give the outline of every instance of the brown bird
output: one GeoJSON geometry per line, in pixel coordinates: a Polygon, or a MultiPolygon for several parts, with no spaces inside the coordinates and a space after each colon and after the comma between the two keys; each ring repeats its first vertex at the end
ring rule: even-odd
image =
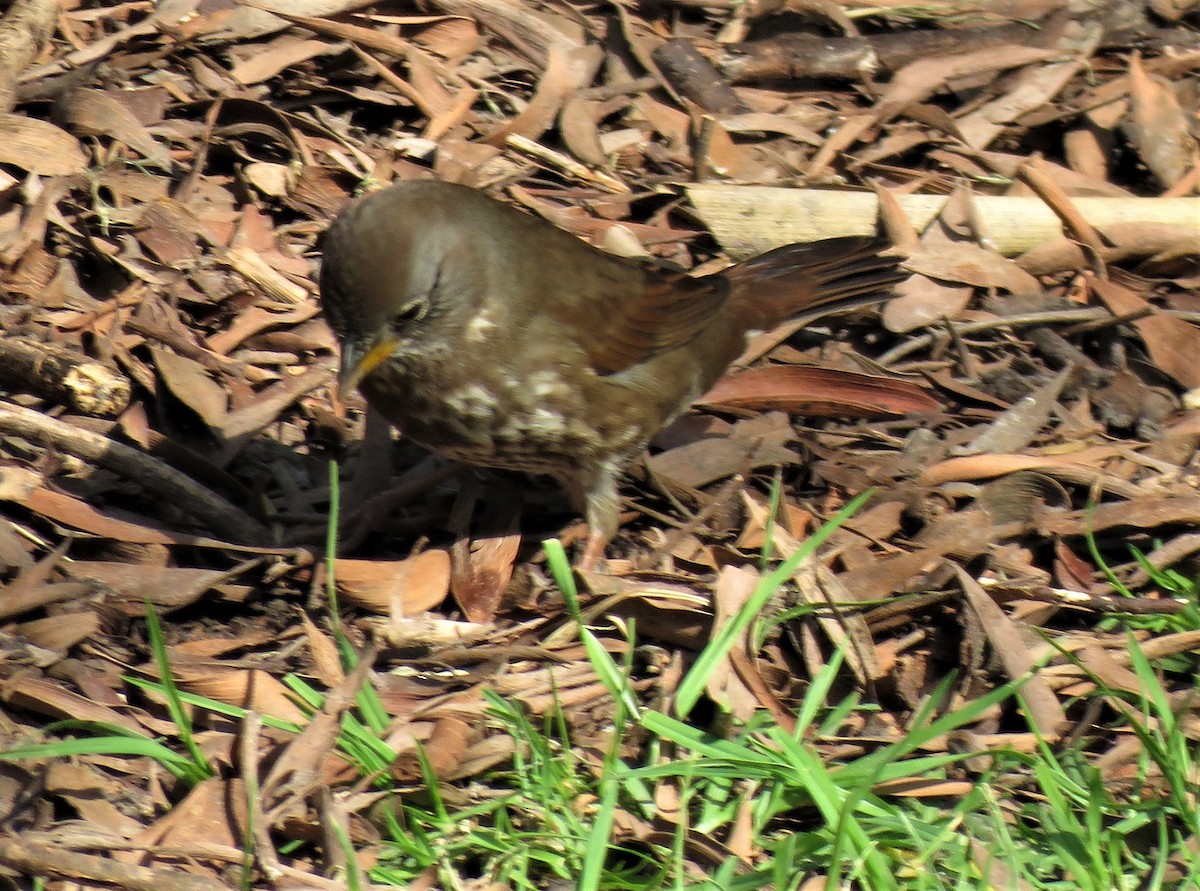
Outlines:
{"type": "Polygon", "coordinates": [[[708,389],[745,348],[749,334],[810,312],[815,316],[881,301],[887,288],[904,277],[896,257],[880,255],[889,243],[873,237],[845,237],[781,247],[712,275],[694,278],[647,262],[610,255],[545,222],[463,186],[425,181],[397,184],[351,203],[326,234],[320,287],[324,311],[342,346],[339,384],[343,393],[358,386],[369,402],[411,439],[435,452],[475,465],[551,475],[560,481],[588,521],[590,536],[580,565],[593,566],[616,531],[619,517],[618,478],[654,435],[708,389]]]}

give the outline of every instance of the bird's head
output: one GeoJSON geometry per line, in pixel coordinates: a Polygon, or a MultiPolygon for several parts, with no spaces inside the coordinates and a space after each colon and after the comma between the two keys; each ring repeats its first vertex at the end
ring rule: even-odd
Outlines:
{"type": "Polygon", "coordinates": [[[443,272],[451,245],[446,236],[453,231],[443,224],[437,207],[421,204],[422,193],[408,188],[393,188],[372,194],[351,204],[332,225],[324,237],[320,287],[322,308],[342,347],[338,384],[339,392],[347,394],[394,354],[416,348],[435,320],[446,314],[448,300],[443,283],[443,272]]]}

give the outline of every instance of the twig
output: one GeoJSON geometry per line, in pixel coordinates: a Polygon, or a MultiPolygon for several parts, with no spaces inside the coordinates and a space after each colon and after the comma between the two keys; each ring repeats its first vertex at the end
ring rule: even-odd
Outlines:
{"type": "Polygon", "coordinates": [[[117,861],[110,858],[74,852],[61,847],[26,843],[17,838],[9,836],[0,840],[0,863],[33,876],[93,881],[133,891],[160,891],[167,888],[183,891],[223,891],[228,887],[218,880],[177,870],[156,869],[117,861]]]}
{"type": "Polygon", "coordinates": [[[127,479],[137,482],[147,491],[167,503],[186,511],[206,525],[212,531],[241,543],[260,544],[270,541],[267,529],[247,514],[220,496],[152,457],[101,435],[78,428],[35,411],[7,403],[0,403],[0,431],[50,445],[69,454],[105,467],[127,479]]]}
{"type": "Polygon", "coordinates": [[[111,417],[120,414],[128,405],[132,393],[128,378],[107,366],[57,346],[24,338],[10,337],[0,340],[0,381],[6,389],[34,393],[84,414],[111,417]]]}
{"type": "Polygon", "coordinates": [[[594,171],[575,160],[561,153],[548,148],[532,140],[515,133],[509,133],[505,139],[506,145],[511,149],[525,155],[550,167],[569,177],[596,187],[604,191],[617,194],[627,194],[632,190],[623,182],[601,171],[594,171]]]}
{"type": "MultiPolygon", "coordinates": [[[[967,335],[1007,327],[1024,327],[1041,325],[1094,323],[1114,318],[1108,310],[1098,307],[1028,313],[975,322],[957,324],[958,335],[967,335]]],[[[920,335],[898,345],[873,361],[886,367],[911,354],[931,346],[941,334],[937,332],[920,335]]],[[[1160,312],[1194,323],[1200,323],[1200,312],[1161,309],[1160,312]]]]}

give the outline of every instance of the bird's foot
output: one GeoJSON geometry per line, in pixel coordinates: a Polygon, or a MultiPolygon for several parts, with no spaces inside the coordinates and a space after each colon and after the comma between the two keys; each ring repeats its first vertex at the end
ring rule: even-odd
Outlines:
{"type": "Polygon", "coordinates": [[[605,547],[607,543],[607,537],[597,531],[590,531],[584,550],[576,565],[577,569],[584,571],[597,571],[603,568],[605,547]]]}

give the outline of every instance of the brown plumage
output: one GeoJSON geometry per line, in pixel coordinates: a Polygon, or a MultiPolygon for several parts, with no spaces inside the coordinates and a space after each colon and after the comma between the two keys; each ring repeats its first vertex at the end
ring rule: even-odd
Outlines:
{"type": "Polygon", "coordinates": [[[716,274],[697,278],[602,252],[557,228],[466,187],[434,182],[399,183],[350,204],[332,225],[325,240],[320,292],[326,315],[342,345],[341,386],[355,387],[408,437],[436,452],[477,465],[549,474],[559,479],[588,519],[591,535],[583,562],[594,563],[617,528],[619,475],[657,432],[711,386],[744,348],[750,331],[769,329],[792,317],[824,314],[883,300],[888,287],[904,277],[880,238],[852,237],[781,247],[716,274]]]}

